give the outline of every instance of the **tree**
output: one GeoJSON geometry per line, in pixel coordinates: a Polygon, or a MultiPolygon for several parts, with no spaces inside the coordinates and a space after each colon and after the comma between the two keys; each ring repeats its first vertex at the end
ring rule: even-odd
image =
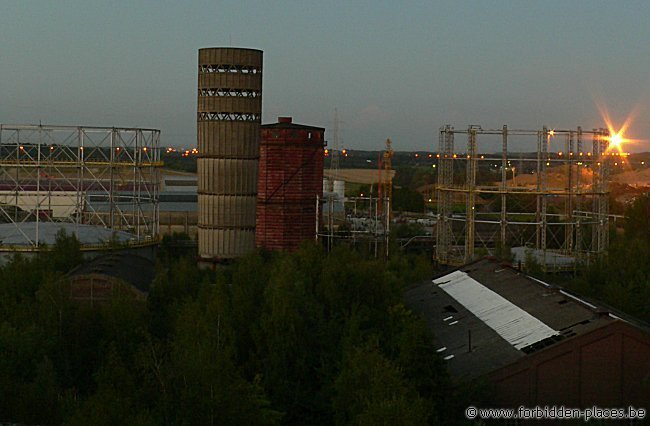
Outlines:
{"type": "Polygon", "coordinates": [[[335,394],[333,403],[337,424],[354,424],[363,425],[386,424],[419,425],[426,424],[431,413],[431,409],[424,399],[420,397],[415,389],[403,378],[401,370],[392,362],[383,356],[377,348],[371,344],[358,348],[354,348],[345,354],[345,361],[340,374],[334,384],[335,394]]]}
{"type": "Polygon", "coordinates": [[[177,395],[176,420],[193,424],[276,424],[279,418],[279,413],[271,409],[262,389],[258,383],[248,383],[240,374],[234,361],[234,334],[221,288],[207,289],[201,298],[206,302],[189,301],[184,304],[176,323],[171,355],[172,371],[172,385],[177,395]]]}
{"type": "Polygon", "coordinates": [[[46,253],[47,260],[51,269],[58,272],[65,273],[69,271],[76,266],[82,263],[83,260],[80,243],[75,234],[68,235],[65,229],[61,228],[56,234],[54,246],[46,253]]]}
{"type": "Polygon", "coordinates": [[[391,208],[396,211],[423,212],[425,204],[423,196],[418,192],[414,190],[406,188],[396,188],[393,189],[393,199],[391,208]]]}
{"type": "Polygon", "coordinates": [[[625,234],[627,237],[638,238],[650,242],[650,194],[645,194],[645,195],[638,197],[627,209],[625,213],[625,220],[624,224],[625,234]]]}

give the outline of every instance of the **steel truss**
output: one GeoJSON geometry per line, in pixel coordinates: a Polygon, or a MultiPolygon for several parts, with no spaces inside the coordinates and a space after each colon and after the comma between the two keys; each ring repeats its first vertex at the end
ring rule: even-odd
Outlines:
{"type": "Polygon", "coordinates": [[[437,213],[435,258],[440,263],[452,265],[467,263],[480,255],[493,254],[500,247],[527,246],[543,254],[544,268],[547,253],[571,256],[577,261],[572,264],[585,262],[607,250],[609,221],[608,184],[610,161],[607,155],[610,133],[605,129],[582,130],[579,126],[576,130],[550,130],[546,127],[539,131],[502,129],[486,130],[474,125],[458,131],[448,124],[439,129],[438,180],[436,193],[437,213]],[[537,138],[537,153],[509,155],[508,146],[512,138],[537,138]],[[480,154],[479,136],[501,137],[501,152],[496,154],[480,154]],[[536,174],[534,182],[517,186],[515,178],[517,169],[513,163],[519,164],[519,173],[536,174]],[[466,135],[468,149],[462,153],[453,151],[455,135],[466,135]],[[585,149],[584,135],[591,135],[591,149],[585,149]],[[558,172],[563,176],[560,183],[551,181],[550,172],[557,176],[558,172]],[[486,170],[491,170],[493,176],[486,178],[486,170]]]}
{"type": "Polygon", "coordinates": [[[153,129],[85,127],[36,125],[0,125],[0,223],[13,223],[25,240],[25,245],[36,248],[40,246],[38,227],[43,222],[59,222],[97,225],[116,230],[133,233],[133,243],[156,242],[159,234],[158,187],[158,169],[162,164],[160,160],[160,131],[153,129]],[[20,223],[36,222],[35,239],[22,231],[20,223]]]}

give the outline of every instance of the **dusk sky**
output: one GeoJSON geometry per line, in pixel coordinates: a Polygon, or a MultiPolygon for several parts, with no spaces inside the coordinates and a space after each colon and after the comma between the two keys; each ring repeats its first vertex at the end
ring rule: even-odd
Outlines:
{"type": "MultiPolygon", "coordinates": [[[[381,149],[388,136],[397,150],[437,150],[437,129],[446,123],[462,129],[473,123],[492,129],[506,124],[518,129],[605,127],[598,106],[607,109],[616,129],[633,113],[634,117],[626,136],[644,141],[626,145],[628,151],[650,151],[650,5],[649,1],[369,1],[50,1],[0,1],[0,124],[54,124],[160,128],[164,145],[195,147],[197,50],[202,47],[246,47],[264,50],[263,123],[273,122],[281,115],[290,115],[299,123],[332,128],[335,107],[340,112],[342,146],[353,149],[381,149]]],[[[331,145],[332,133],[325,134],[331,145]]]]}

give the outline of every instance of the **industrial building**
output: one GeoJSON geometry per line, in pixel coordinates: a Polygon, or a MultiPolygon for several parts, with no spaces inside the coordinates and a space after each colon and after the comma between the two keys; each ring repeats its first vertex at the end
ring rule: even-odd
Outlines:
{"type": "Polygon", "coordinates": [[[236,48],[205,48],[198,51],[198,103],[197,107],[198,177],[198,241],[200,258],[207,262],[234,259],[255,249],[255,213],[262,100],[262,72],[263,52],[259,50],[236,48]]]}
{"type": "Polygon", "coordinates": [[[267,249],[289,251],[297,249],[300,243],[306,240],[315,240],[317,233],[318,217],[322,214],[318,204],[323,195],[324,128],[309,126],[293,123],[291,117],[280,117],[276,123],[261,126],[261,136],[256,221],[256,245],[267,249]]]}
{"type": "Polygon", "coordinates": [[[491,404],[502,407],[561,405],[568,407],[605,407],[650,407],[650,328],[646,325],[557,287],[528,276],[513,268],[488,259],[482,259],[409,289],[405,296],[407,304],[424,318],[434,333],[438,353],[446,360],[450,374],[457,382],[486,381],[492,385],[491,404]]]}
{"type": "Polygon", "coordinates": [[[122,249],[151,256],[159,240],[158,194],[159,188],[158,169],[160,165],[160,131],[155,129],[36,125],[0,125],[0,262],[16,251],[29,255],[42,251],[54,244],[57,233],[62,231],[76,236],[84,253],[89,254],[115,248],[116,243],[122,249]]]}
{"type": "Polygon", "coordinates": [[[149,289],[155,275],[154,264],[151,260],[140,256],[117,252],[97,257],[81,265],[70,271],[64,280],[69,284],[69,296],[71,300],[92,305],[108,303],[113,299],[122,297],[137,300],[145,300],[148,295],[149,289]]]}
{"type": "Polygon", "coordinates": [[[74,235],[80,244],[80,249],[85,258],[91,258],[116,249],[126,253],[136,254],[150,259],[154,259],[155,247],[149,240],[139,241],[130,233],[92,225],[67,223],[43,222],[27,222],[19,224],[5,223],[0,224],[0,266],[10,261],[14,254],[20,253],[24,256],[29,257],[48,250],[55,245],[57,236],[61,231],[68,235],[74,235]],[[33,242],[39,240],[39,248],[34,247],[33,242]]]}
{"type": "Polygon", "coordinates": [[[197,192],[198,188],[196,174],[175,172],[171,174],[169,171],[161,177],[161,186],[159,198],[159,202],[160,230],[161,234],[185,233],[195,240],[197,239],[198,206],[197,201],[198,197],[197,192]]]}

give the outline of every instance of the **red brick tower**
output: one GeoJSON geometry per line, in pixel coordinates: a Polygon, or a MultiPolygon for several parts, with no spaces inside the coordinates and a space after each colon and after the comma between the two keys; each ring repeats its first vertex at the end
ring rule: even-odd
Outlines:
{"type": "Polygon", "coordinates": [[[324,128],[294,124],[291,117],[279,117],[278,123],[262,125],[261,132],[256,219],[256,246],[274,250],[291,251],[297,249],[302,241],[315,239],[317,218],[317,197],[322,199],[324,128]]]}

